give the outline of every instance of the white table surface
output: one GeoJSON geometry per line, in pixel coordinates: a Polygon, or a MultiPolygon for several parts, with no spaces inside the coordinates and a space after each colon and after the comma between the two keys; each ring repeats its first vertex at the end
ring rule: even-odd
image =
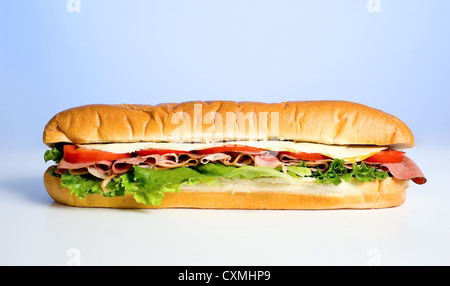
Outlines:
{"type": "Polygon", "coordinates": [[[53,202],[44,189],[42,176],[45,170],[50,164],[43,161],[44,148],[25,152],[10,150],[2,154],[3,161],[0,180],[0,265],[258,265],[450,265],[450,205],[450,192],[447,181],[450,176],[444,160],[450,153],[450,148],[417,146],[406,153],[421,167],[429,182],[421,186],[411,183],[405,204],[394,208],[375,210],[285,211],[261,210],[206,210],[184,209],[147,210],[90,209],[69,207],[53,202]]]}

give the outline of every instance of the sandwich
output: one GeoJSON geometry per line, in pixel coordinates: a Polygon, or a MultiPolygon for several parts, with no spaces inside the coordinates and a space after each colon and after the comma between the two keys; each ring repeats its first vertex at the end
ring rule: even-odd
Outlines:
{"type": "Polygon", "coordinates": [[[395,116],[365,105],[344,101],[298,101],[275,103],[220,101],[194,101],[190,102],[150,105],[120,104],[116,105],[98,104],[81,106],[65,110],[52,117],[45,127],[42,140],[48,147],[43,160],[55,162],[44,174],[44,184],[50,196],[59,203],[81,207],[140,208],[270,209],[366,209],[395,207],[404,203],[410,182],[420,185],[426,183],[426,179],[419,167],[402,150],[414,147],[414,137],[407,125],[395,116]]]}

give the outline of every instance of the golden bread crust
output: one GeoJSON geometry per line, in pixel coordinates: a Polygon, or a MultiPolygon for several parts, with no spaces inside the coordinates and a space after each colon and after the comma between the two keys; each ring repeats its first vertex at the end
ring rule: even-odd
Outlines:
{"type": "Polygon", "coordinates": [[[136,105],[89,105],[68,109],[57,114],[46,125],[43,136],[44,143],[51,147],[56,142],[83,143],[143,142],[182,142],[205,141],[210,142],[228,140],[269,140],[278,139],[341,145],[369,145],[392,146],[399,148],[409,148],[414,146],[414,138],[408,126],[396,117],[379,110],[357,103],[342,101],[302,101],[274,103],[221,101],[191,102],[161,104],[156,106],[136,105]]]}

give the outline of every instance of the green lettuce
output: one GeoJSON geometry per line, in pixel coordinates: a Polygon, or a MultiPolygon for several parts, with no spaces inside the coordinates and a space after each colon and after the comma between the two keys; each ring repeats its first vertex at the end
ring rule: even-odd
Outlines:
{"type": "Polygon", "coordinates": [[[216,181],[216,177],[202,174],[188,167],[182,167],[164,170],[154,169],[148,169],[134,166],[134,172],[129,172],[121,176],[120,175],[121,184],[124,188],[126,193],[132,193],[136,201],[148,205],[159,205],[161,202],[165,192],[177,192],[182,185],[194,185],[200,183],[210,184],[216,181]]]}
{"type": "Polygon", "coordinates": [[[121,185],[119,179],[110,181],[106,186],[109,192],[104,193],[101,187],[102,180],[89,174],[79,175],[73,175],[68,172],[66,172],[61,175],[61,187],[67,187],[71,192],[73,194],[81,199],[85,198],[86,195],[99,193],[104,195],[106,197],[123,196],[125,193],[125,189],[121,185]]]}
{"type": "Polygon", "coordinates": [[[44,155],[44,161],[46,162],[50,161],[54,161],[55,163],[59,163],[63,156],[62,152],[55,147],[54,147],[50,150],[46,150],[45,154],[44,155]]]}
{"type": "Polygon", "coordinates": [[[351,171],[343,165],[345,164],[344,160],[338,159],[334,159],[333,161],[325,172],[321,172],[320,169],[313,173],[313,177],[315,177],[318,183],[323,183],[328,182],[333,184],[338,185],[344,180],[348,182],[353,178],[359,181],[364,182],[370,182],[374,180],[374,179],[383,180],[389,177],[388,172],[380,171],[374,169],[376,168],[366,166],[363,161],[359,166],[354,162],[351,171]]]}
{"type": "Polygon", "coordinates": [[[294,178],[276,169],[269,167],[242,166],[240,167],[226,166],[222,164],[216,163],[210,163],[201,166],[200,170],[206,174],[210,174],[212,173],[218,175],[223,178],[228,179],[234,178],[235,179],[245,179],[268,178],[280,178],[290,182],[294,182],[294,178]],[[217,171],[220,169],[220,172],[217,171]]]}
{"type": "Polygon", "coordinates": [[[308,168],[304,166],[286,166],[286,173],[291,176],[295,178],[308,177],[312,175],[312,171],[308,168]]]}

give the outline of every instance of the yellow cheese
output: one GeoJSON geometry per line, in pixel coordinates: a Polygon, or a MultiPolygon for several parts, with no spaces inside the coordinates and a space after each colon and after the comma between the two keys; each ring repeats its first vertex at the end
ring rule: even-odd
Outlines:
{"type": "MultiPolygon", "coordinates": [[[[228,143],[232,145],[235,144],[253,147],[274,151],[286,151],[295,152],[318,153],[325,155],[329,157],[343,159],[347,162],[356,162],[361,161],[387,148],[383,146],[361,146],[329,145],[313,143],[286,141],[238,141],[228,143]]],[[[125,153],[134,152],[139,150],[152,149],[161,149],[182,150],[186,151],[197,150],[214,147],[226,146],[227,143],[173,143],[145,142],[137,143],[120,143],[98,144],[87,144],[79,145],[85,148],[117,153],[125,153]]]]}

